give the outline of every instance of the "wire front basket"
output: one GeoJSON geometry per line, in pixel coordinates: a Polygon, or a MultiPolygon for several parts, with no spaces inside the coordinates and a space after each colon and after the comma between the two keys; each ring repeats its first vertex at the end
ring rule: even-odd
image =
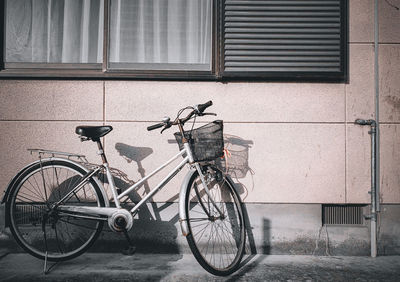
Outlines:
{"type": "MultiPolygon", "coordinates": [[[[184,134],[192,150],[194,161],[198,162],[205,161],[211,161],[215,159],[224,155],[223,125],[223,120],[217,120],[210,123],[195,129],[189,131],[185,131],[184,134]]],[[[184,149],[183,148],[181,132],[175,132],[174,135],[178,143],[180,150],[184,149]]]]}

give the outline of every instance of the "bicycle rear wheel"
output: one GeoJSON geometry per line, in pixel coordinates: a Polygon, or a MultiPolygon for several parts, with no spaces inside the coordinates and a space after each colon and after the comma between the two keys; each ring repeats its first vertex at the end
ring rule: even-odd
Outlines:
{"type": "Polygon", "coordinates": [[[216,168],[210,167],[203,167],[203,172],[212,200],[204,189],[199,176],[197,172],[194,173],[188,185],[185,202],[186,204],[186,217],[189,229],[189,235],[187,235],[187,241],[195,257],[202,267],[209,272],[215,275],[223,276],[231,274],[239,267],[241,259],[244,253],[245,243],[245,226],[242,208],[241,201],[232,183],[216,168]]]}
{"type": "MultiPolygon", "coordinates": [[[[30,254],[44,260],[47,252],[47,260],[58,261],[70,259],[84,253],[94,242],[103,228],[103,221],[76,217],[50,208],[52,204],[57,202],[61,199],[77,185],[86,172],[80,167],[70,162],[59,160],[55,161],[45,161],[34,165],[23,172],[14,185],[8,205],[9,209],[10,228],[13,235],[19,245],[30,254]]],[[[71,205],[94,206],[106,206],[101,191],[96,183],[92,179],[70,197],[64,204],[71,205]]]]}

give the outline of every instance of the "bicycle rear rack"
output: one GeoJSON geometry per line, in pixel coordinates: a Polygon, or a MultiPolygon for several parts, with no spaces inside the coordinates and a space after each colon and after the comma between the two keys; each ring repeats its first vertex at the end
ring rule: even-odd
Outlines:
{"type": "Polygon", "coordinates": [[[32,154],[37,153],[39,157],[39,158],[43,155],[49,155],[52,157],[58,156],[67,157],[68,159],[73,158],[75,158],[79,161],[85,163],[89,163],[85,155],[83,155],[72,153],[56,151],[43,149],[26,149],[32,154]]]}

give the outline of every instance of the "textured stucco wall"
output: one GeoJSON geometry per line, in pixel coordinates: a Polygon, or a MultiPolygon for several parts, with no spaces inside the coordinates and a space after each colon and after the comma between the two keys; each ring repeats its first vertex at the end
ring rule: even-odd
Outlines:
{"type": "MultiPolygon", "coordinates": [[[[370,138],[367,127],[360,128],[352,123],[357,118],[374,118],[374,93],[373,0],[350,0],[349,72],[350,78],[348,84],[322,83],[236,83],[198,82],[124,81],[70,81],[0,80],[0,191],[4,190],[7,183],[17,170],[35,158],[24,149],[36,147],[87,154],[90,161],[97,161],[96,148],[91,142],[80,143],[74,132],[75,125],[111,124],[115,130],[105,138],[105,147],[111,165],[126,172],[130,180],[138,180],[142,169],[149,172],[175,152],[178,145],[167,141],[173,139],[172,130],[162,135],[156,132],[147,132],[145,127],[167,115],[173,116],[181,107],[211,100],[215,102],[212,109],[225,123],[225,133],[239,137],[242,145],[230,149],[247,157],[236,180],[241,186],[242,196],[246,202],[271,203],[369,203],[370,173],[370,138]]],[[[381,156],[381,189],[383,203],[400,203],[400,78],[400,21],[399,12],[387,5],[386,1],[380,1],[380,54],[381,156]]],[[[179,175],[167,188],[155,197],[155,201],[175,200],[183,174],[179,175]]],[[[153,185],[161,177],[156,177],[148,182],[153,185]]],[[[393,4],[400,6],[400,0],[392,0],[393,4]]]]}
{"type": "MultiPolygon", "coordinates": [[[[361,255],[366,256],[370,254],[370,236],[369,221],[365,221],[364,225],[355,226],[321,225],[321,204],[261,204],[249,203],[245,205],[247,226],[246,248],[249,253],[305,255],[361,255]]],[[[158,203],[156,207],[149,204],[143,208],[135,219],[133,227],[129,233],[139,252],[176,253],[190,253],[186,238],[182,236],[177,214],[178,207],[177,203],[170,204],[158,203]]],[[[400,205],[383,205],[379,220],[378,255],[400,255],[400,243],[398,239],[400,234],[400,205]]],[[[119,252],[127,247],[127,242],[122,234],[111,232],[106,225],[95,245],[88,250],[92,252],[119,252]]],[[[16,252],[21,250],[12,238],[9,231],[5,229],[5,233],[0,231],[0,251],[7,252],[16,252]]],[[[365,206],[364,212],[368,213],[369,207],[365,206]]]]}

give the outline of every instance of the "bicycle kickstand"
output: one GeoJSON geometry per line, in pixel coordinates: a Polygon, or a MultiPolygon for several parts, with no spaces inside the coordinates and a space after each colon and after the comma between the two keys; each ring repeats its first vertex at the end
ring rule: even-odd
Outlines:
{"type": "Polygon", "coordinates": [[[128,243],[128,245],[127,249],[123,250],[122,249],[122,254],[131,256],[132,255],[136,252],[136,247],[132,242],[132,241],[129,236],[128,232],[125,227],[124,229],[123,227],[123,233],[128,243]]]}
{"type": "Polygon", "coordinates": [[[46,275],[60,262],[56,262],[49,267],[47,267],[48,261],[48,257],[47,242],[47,238],[45,229],[45,225],[47,221],[47,214],[43,215],[42,224],[42,229],[44,238],[45,246],[45,257],[44,261],[43,274],[46,275]]]}
{"type": "Polygon", "coordinates": [[[48,261],[47,259],[48,253],[46,250],[44,263],[43,274],[46,275],[60,262],[56,262],[54,263],[49,267],[47,267],[48,261]]]}

